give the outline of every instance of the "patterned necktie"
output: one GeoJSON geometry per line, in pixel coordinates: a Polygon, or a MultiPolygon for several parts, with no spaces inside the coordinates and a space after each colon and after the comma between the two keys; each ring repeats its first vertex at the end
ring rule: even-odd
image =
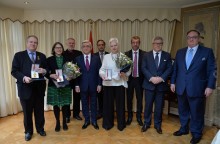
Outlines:
{"type": "Polygon", "coordinates": [[[86,67],[87,71],[89,71],[89,67],[90,67],[89,63],[88,56],[86,56],[86,67]]]}
{"type": "Polygon", "coordinates": [[[157,51],[155,58],[156,69],[157,67],[158,69],[159,63],[159,56],[158,55],[159,53],[157,51]]]}
{"type": "Polygon", "coordinates": [[[133,65],[134,63],[133,68],[133,77],[137,77],[137,52],[134,52],[135,56],[134,54],[134,58],[133,65]]]}
{"type": "Polygon", "coordinates": [[[103,61],[104,53],[105,52],[100,52],[101,63],[103,61]]]}
{"type": "Polygon", "coordinates": [[[189,50],[186,58],[186,62],[187,70],[188,70],[193,58],[193,49],[191,47],[190,50],[189,50]]]}
{"type": "Polygon", "coordinates": [[[34,54],[34,52],[29,53],[31,54],[31,59],[32,63],[35,63],[34,54]]]}

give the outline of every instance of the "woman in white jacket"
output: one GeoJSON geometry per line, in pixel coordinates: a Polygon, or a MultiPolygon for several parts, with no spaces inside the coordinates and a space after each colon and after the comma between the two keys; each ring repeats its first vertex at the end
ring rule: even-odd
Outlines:
{"type": "Polygon", "coordinates": [[[128,86],[127,83],[128,77],[131,73],[131,70],[125,73],[124,72],[120,72],[120,70],[116,65],[116,59],[122,55],[125,55],[122,53],[120,53],[119,48],[118,39],[116,38],[112,38],[109,40],[110,50],[110,54],[105,55],[103,61],[101,69],[100,67],[99,73],[103,80],[104,91],[103,104],[103,123],[102,125],[104,129],[109,130],[114,126],[114,102],[116,105],[117,124],[117,128],[121,131],[126,127],[125,120],[125,88],[129,87],[128,86]]]}

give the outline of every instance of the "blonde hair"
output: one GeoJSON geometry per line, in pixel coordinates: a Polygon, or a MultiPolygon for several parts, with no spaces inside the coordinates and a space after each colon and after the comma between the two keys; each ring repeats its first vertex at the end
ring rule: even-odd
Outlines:
{"type": "Polygon", "coordinates": [[[117,38],[113,37],[115,38],[110,38],[109,43],[110,46],[110,43],[114,41],[115,42],[118,44],[119,43],[118,38],[117,38]]]}

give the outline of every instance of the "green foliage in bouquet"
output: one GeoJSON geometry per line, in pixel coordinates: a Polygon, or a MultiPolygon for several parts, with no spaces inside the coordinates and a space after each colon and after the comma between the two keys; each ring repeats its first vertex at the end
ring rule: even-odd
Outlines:
{"type": "Polygon", "coordinates": [[[64,75],[67,80],[71,80],[76,78],[80,76],[81,74],[80,69],[77,64],[73,64],[72,62],[66,62],[63,66],[63,73],[64,75]]]}

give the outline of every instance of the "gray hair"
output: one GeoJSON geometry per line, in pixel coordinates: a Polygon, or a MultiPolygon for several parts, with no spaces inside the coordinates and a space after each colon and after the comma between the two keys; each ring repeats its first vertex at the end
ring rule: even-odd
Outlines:
{"type": "Polygon", "coordinates": [[[84,43],[88,43],[91,49],[92,47],[92,45],[90,41],[88,40],[86,40],[82,41],[81,45],[81,49],[84,43]]]}
{"type": "Polygon", "coordinates": [[[153,44],[155,40],[161,40],[163,43],[163,38],[161,36],[157,36],[153,38],[152,42],[153,44]]]}
{"type": "Polygon", "coordinates": [[[114,41],[115,42],[118,44],[119,43],[118,38],[112,37],[114,38],[110,38],[109,43],[110,46],[110,43],[114,41]]]}

